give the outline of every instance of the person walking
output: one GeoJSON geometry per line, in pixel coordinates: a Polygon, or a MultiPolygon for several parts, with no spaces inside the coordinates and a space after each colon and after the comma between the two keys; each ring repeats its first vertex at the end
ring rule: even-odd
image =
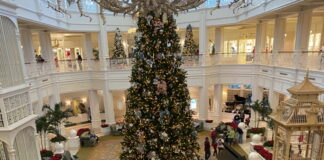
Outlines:
{"type": "Polygon", "coordinates": [[[214,151],[213,155],[215,156],[217,153],[217,145],[216,141],[217,135],[216,128],[211,132],[212,146],[214,149],[214,151]]]}
{"type": "Polygon", "coordinates": [[[205,160],[208,160],[210,157],[211,153],[210,148],[210,144],[208,136],[207,138],[206,136],[204,144],[205,156],[205,160]]]}
{"type": "Polygon", "coordinates": [[[233,141],[235,137],[235,132],[233,128],[228,132],[228,144],[231,146],[233,143],[233,141]]]}
{"type": "Polygon", "coordinates": [[[238,126],[237,130],[238,140],[237,139],[238,143],[242,144],[243,142],[243,137],[244,131],[240,128],[238,126]]]}
{"type": "Polygon", "coordinates": [[[77,54],[77,60],[79,67],[80,72],[82,69],[82,58],[80,54],[79,53],[78,51],[77,54]]]}

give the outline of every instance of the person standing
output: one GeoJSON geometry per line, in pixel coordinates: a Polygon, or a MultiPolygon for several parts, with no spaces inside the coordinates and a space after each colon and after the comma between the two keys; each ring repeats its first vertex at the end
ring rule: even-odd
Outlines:
{"type": "Polygon", "coordinates": [[[206,136],[204,144],[205,156],[205,160],[208,160],[211,154],[210,148],[210,144],[208,136],[207,138],[206,136]]]}
{"type": "Polygon", "coordinates": [[[212,146],[214,148],[214,152],[213,155],[215,156],[217,153],[217,146],[216,139],[217,135],[216,128],[211,132],[212,146]]]}
{"type": "Polygon", "coordinates": [[[299,154],[303,153],[302,152],[301,145],[302,144],[304,140],[304,135],[302,131],[301,134],[298,138],[298,144],[299,154]]]}
{"type": "Polygon", "coordinates": [[[82,69],[82,58],[80,54],[79,53],[78,51],[77,54],[77,59],[79,67],[80,72],[82,69]]]}
{"type": "Polygon", "coordinates": [[[237,133],[238,137],[238,143],[242,144],[243,142],[243,135],[244,133],[242,129],[238,127],[237,130],[238,135],[237,133]]]}
{"type": "Polygon", "coordinates": [[[241,122],[244,122],[245,116],[244,110],[243,109],[240,113],[240,116],[241,122]]]}
{"type": "Polygon", "coordinates": [[[235,137],[235,132],[233,128],[228,132],[228,142],[230,146],[233,144],[233,141],[235,137]]]}

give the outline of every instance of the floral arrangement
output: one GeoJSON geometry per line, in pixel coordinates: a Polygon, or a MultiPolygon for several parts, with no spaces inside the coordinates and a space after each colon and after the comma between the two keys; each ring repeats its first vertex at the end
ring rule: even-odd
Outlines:
{"type": "Polygon", "coordinates": [[[63,156],[60,154],[55,154],[54,156],[49,159],[51,160],[61,160],[63,156]]]}
{"type": "Polygon", "coordinates": [[[107,124],[101,124],[101,127],[104,128],[106,128],[110,126],[107,124]]]}
{"type": "Polygon", "coordinates": [[[44,150],[46,149],[40,151],[40,153],[42,158],[47,157],[52,157],[53,156],[53,152],[48,150],[44,150]]]}
{"type": "Polygon", "coordinates": [[[83,133],[91,130],[88,128],[82,128],[77,131],[77,136],[81,136],[82,134],[83,133]]]}
{"type": "Polygon", "coordinates": [[[252,128],[248,130],[247,133],[249,134],[253,133],[251,134],[260,134],[264,135],[265,131],[265,128],[252,128]]]}
{"type": "Polygon", "coordinates": [[[254,150],[260,154],[261,156],[267,160],[272,160],[272,153],[268,152],[270,151],[265,150],[263,146],[257,145],[255,147],[254,145],[254,150]]]}
{"type": "Polygon", "coordinates": [[[205,120],[206,123],[213,123],[213,120],[205,120]]]}
{"type": "Polygon", "coordinates": [[[267,141],[262,145],[265,147],[273,147],[274,143],[274,141],[267,141]]]}

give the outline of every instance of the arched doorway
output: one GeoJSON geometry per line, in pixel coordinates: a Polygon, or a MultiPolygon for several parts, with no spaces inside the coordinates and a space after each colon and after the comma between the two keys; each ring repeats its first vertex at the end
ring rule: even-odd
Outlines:
{"type": "Polygon", "coordinates": [[[35,138],[35,132],[34,128],[30,127],[27,127],[19,132],[16,137],[14,143],[14,148],[16,152],[16,160],[37,160],[38,158],[38,154],[39,154],[37,150],[35,138]]]}

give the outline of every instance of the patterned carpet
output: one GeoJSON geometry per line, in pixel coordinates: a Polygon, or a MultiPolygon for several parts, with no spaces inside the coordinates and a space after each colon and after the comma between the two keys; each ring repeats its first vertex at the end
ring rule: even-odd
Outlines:
{"type": "MultiPolygon", "coordinates": [[[[105,137],[101,137],[100,142],[96,147],[82,147],[78,153],[79,158],[80,156],[80,160],[119,160],[119,156],[121,152],[122,151],[120,142],[122,141],[122,137],[110,136],[103,136],[105,137]]],[[[198,141],[201,147],[200,151],[201,157],[204,157],[203,146],[204,139],[205,137],[210,135],[210,132],[206,131],[199,133],[199,139],[198,141]]],[[[213,157],[209,159],[212,160],[217,160],[215,159],[217,158],[213,157]]]]}

